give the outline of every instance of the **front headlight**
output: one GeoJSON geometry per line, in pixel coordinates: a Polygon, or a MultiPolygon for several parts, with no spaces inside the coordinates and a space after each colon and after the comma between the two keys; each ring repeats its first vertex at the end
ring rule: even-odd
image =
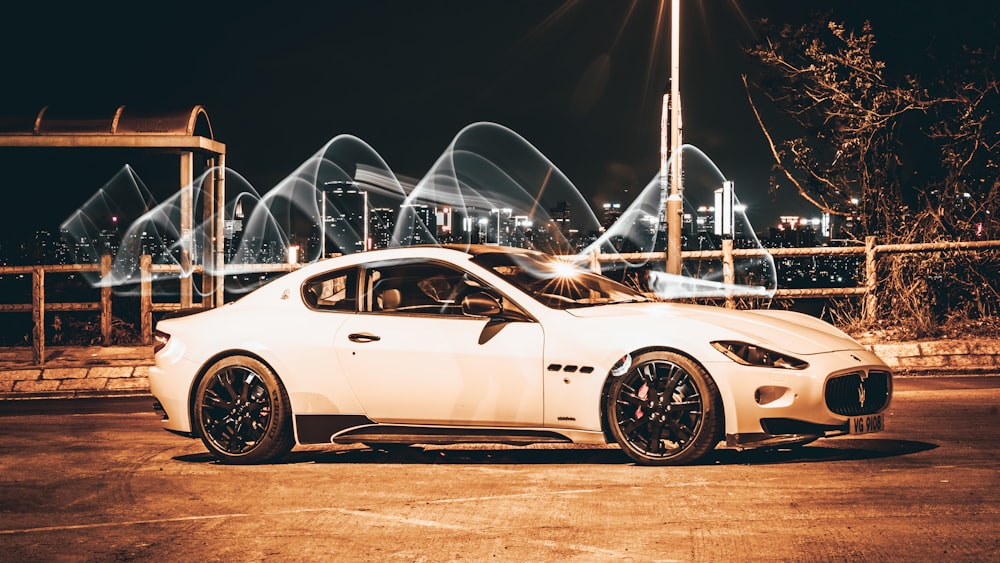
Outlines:
{"type": "Polygon", "coordinates": [[[755,345],[737,341],[717,341],[711,343],[713,347],[734,361],[742,365],[800,370],[808,368],[809,364],[803,360],[755,345]]]}

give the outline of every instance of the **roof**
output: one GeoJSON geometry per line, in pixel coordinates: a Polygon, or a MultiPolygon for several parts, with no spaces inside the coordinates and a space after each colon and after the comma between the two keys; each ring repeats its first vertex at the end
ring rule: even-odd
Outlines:
{"type": "Polygon", "coordinates": [[[0,135],[60,135],[83,134],[158,134],[198,136],[214,139],[207,111],[200,105],[189,108],[158,111],[121,105],[115,108],[76,111],[69,108],[44,106],[37,113],[8,116],[0,116],[0,135]]]}
{"type": "Polygon", "coordinates": [[[121,147],[186,149],[218,154],[225,154],[225,145],[216,141],[207,112],[202,105],[179,109],[155,110],[146,108],[121,105],[99,109],[83,109],[44,106],[38,112],[0,117],[0,146],[37,147],[121,147]]]}

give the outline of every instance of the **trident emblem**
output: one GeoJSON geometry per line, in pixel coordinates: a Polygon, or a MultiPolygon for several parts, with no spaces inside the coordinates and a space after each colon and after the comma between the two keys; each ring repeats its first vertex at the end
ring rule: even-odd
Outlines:
{"type": "Polygon", "coordinates": [[[858,391],[858,396],[860,408],[864,409],[865,402],[866,398],[866,391],[863,382],[859,384],[858,391]]]}

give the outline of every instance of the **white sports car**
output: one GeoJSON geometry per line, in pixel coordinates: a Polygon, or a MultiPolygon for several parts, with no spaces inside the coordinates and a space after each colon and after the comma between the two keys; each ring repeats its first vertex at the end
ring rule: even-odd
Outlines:
{"type": "Polygon", "coordinates": [[[228,306],[159,321],[155,335],[156,365],[150,371],[151,389],[168,430],[201,439],[210,452],[225,463],[260,463],[282,458],[295,444],[616,443],[637,463],[656,465],[690,463],[704,457],[721,443],[738,448],[802,445],[824,436],[881,431],[892,392],[891,372],[878,357],[829,324],[804,314],[768,310],[736,311],[716,307],[658,302],[616,282],[537,252],[491,246],[466,247],[404,247],[347,255],[315,263],[279,278],[228,306]]]}

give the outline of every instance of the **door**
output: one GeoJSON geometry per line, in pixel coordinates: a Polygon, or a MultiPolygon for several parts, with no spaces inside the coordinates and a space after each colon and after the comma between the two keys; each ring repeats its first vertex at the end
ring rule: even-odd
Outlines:
{"type": "Polygon", "coordinates": [[[344,322],[335,338],[335,347],[345,375],[369,418],[378,422],[453,425],[475,425],[537,427],[542,425],[542,366],[543,334],[539,323],[526,321],[504,322],[500,331],[489,331],[490,338],[480,338],[490,319],[463,315],[460,304],[463,293],[484,290],[482,283],[447,263],[412,262],[383,264],[367,270],[362,293],[363,311],[344,322]]]}

